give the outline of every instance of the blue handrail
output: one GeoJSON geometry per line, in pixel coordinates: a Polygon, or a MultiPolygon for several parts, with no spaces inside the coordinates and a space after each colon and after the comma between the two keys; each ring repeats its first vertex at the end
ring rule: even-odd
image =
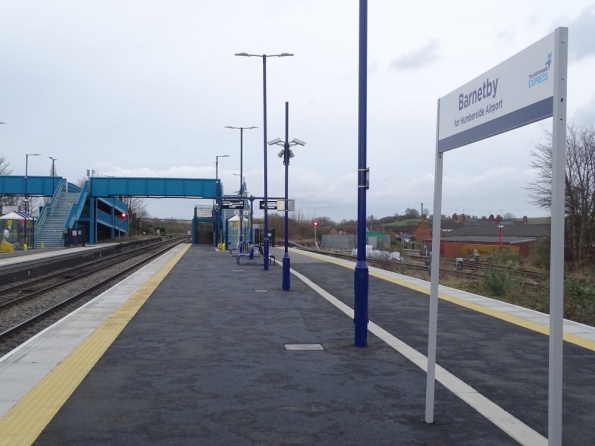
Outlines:
{"type": "Polygon", "coordinates": [[[64,192],[64,185],[66,182],[66,180],[61,180],[56,189],[54,194],[49,202],[44,205],[35,226],[35,237],[36,239],[41,232],[47,218],[52,216],[53,212],[59,201],[64,192]]]}
{"type": "MultiPolygon", "coordinates": [[[[69,213],[65,223],[65,227],[69,228],[73,228],[75,223],[79,218],[82,212],[85,203],[89,193],[89,181],[87,180],[84,185],[77,201],[72,205],[69,213]]],[[[81,189],[69,183],[68,188],[69,191],[76,191],[81,189]]]]}

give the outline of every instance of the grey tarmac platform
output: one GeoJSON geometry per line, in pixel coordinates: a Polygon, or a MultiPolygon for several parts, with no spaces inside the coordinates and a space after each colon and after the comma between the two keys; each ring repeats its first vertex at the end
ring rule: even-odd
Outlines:
{"type": "MultiPolygon", "coordinates": [[[[264,272],[262,258],[236,264],[229,254],[194,244],[171,270],[39,436],[35,445],[171,444],[176,445],[509,445],[517,442],[440,383],[436,384],[435,424],[424,423],[426,375],[423,370],[379,338],[369,333],[368,348],[353,347],[353,320],[292,274],[290,292],[281,291],[281,267],[275,266],[264,272]],[[320,344],[322,350],[288,350],[286,346],[320,344]]],[[[438,363],[543,435],[547,434],[547,336],[442,300],[439,312],[438,363]]],[[[370,277],[370,319],[423,354],[427,346],[427,295],[375,277],[370,277]]],[[[565,391],[565,444],[594,444],[592,426],[588,421],[593,413],[593,382],[594,358],[593,351],[565,343],[565,353],[572,383],[565,391]]],[[[351,307],[353,299],[353,270],[292,253],[292,267],[351,307]]]]}

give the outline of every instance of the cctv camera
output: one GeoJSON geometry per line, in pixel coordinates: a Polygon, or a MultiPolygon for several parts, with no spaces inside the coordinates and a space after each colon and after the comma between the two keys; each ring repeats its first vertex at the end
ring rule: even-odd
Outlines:
{"type": "Polygon", "coordinates": [[[306,145],[306,142],[301,140],[297,138],[295,138],[291,141],[294,143],[302,146],[306,145]]]}
{"type": "Polygon", "coordinates": [[[275,145],[283,141],[279,138],[275,138],[277,139],[274,139],[270,141],[268,141],[268,145],[275,145]]]}

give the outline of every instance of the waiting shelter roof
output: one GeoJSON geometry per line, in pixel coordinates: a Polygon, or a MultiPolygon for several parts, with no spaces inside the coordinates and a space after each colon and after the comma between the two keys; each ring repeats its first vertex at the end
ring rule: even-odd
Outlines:
{"type": "Polygon", "coordinates": [[[29,214],[25,213],[26,212],[15,211],[2,216],[0,216],[0,220],[35,220],[35,218],[29,214]]]}

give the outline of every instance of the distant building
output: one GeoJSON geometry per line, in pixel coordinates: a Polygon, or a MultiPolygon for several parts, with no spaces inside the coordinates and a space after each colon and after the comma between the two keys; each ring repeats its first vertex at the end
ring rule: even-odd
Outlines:
{"type": "MultiPolygon", "coordinates": [[[[530,254],[531,247],[538,239],[550,236],[551,229],[550,225],[544,224],[535,225],[523,224],[518,225],[506,224],[504,219],[500,223],[503,227],[493,223],[481,225],[466,225],[445,234],[441,237],[440,248],[440,255],[448,258],[467,257],[471,255],[474,249],[484,256],[500,248],[500,244],[507,249],[520,252],[525,257],[530,254]]],[[[430,243],[431,237],[425,240],[430,243]]]]}

